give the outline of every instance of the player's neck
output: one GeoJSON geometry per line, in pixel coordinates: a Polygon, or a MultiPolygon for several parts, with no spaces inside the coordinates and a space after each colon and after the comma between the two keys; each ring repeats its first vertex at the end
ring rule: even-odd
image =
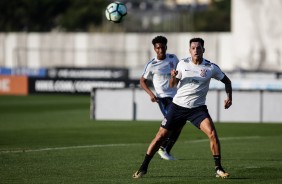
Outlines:
{"type": "Polygon", "coordinates": [[[161,60],[165,60],[166,59],[166,55],[162,57],[157,57],[157,59],[161,61],[161,60]]]}
{"type": "Polygon", "coordinates": [[[201,59],[193,59],[192,62],[196,65],[200,65],[203,61],[202,57],[201,59]]]}

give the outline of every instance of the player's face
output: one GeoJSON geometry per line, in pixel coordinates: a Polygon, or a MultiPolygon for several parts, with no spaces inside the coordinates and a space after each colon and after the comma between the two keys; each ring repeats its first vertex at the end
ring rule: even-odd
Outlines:
{"type": "Polygon", "coordinates": [[[204,49],[200,42],[192,42],[190,46],[189,51],[193,60],[198,61],[202,60],[204,51],[204,49]]]}
{"type": "Polygon", "coordinates": [[[166,52],[167,48],[166,44],[160,43],[156,43],[154,47],[155,53],[156,51],[157,57],[160,61],[161,60],[165,59],[166,55],[166,52]]]}

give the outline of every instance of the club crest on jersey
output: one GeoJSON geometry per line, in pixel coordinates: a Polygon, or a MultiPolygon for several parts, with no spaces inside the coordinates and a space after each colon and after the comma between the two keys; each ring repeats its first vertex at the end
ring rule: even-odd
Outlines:
{"type": "Polygon", "coordinates": [[[201,76],[202,77],[206,77],[207,75],[207,69],[201,69],[200,77],[201,76]]]}

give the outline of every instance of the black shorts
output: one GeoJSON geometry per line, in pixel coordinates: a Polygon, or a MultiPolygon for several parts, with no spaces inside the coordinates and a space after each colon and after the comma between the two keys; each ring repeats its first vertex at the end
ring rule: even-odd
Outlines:
{"type": "Polygon", "coordinates": [[[186,121],[190,121],[192,124],[198,128],[200,128],[200,125],[202,121],[206,118],[210,118],[210,116],[208,112],[207,106],[205,105],[200,106],[195,108],[190,108],[192,109],[182,107],[177,105],[173,103],[171,103],[171,105],[167,115],[165,117],[161,124],[161,128],[162,127],[169,130],[177,130],[184,126],[186,123],[186,121]]]}

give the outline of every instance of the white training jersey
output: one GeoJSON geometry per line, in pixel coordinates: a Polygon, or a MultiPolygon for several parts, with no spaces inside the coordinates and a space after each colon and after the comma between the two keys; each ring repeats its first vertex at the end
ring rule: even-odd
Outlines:
{"type": "Polygon", "coordinates": [[[170,88],[169,83],[170,77],[170,73],[172,69],[176,69],[177,64],[179,61],[176,55],[167,53],[165,59],[163,60],[159,60],[155,57],[150,61],[146,65],[142,75],[145,79],[147,79],[151,78],[156,92],[156,96],[161,98],[168,97],[173,97],[176,93],[177,88],[170,88]]]}
{"type": "Polygon", "coordinates": [[[176,78],[180,79],[177,92],[174,98],[173,97],[173,102],[178,105],[187,108],[194,108],[203,105],[205,105],[206,97],[208,91],[211,78],[218,80],[222,80],[225,75],[217,65],[208,61],[204,59],[200,65],[195,65],[192,61],[192,57],[187,58],[183,59],[178,63],[177,68],[178,73],[176,78]]]}

